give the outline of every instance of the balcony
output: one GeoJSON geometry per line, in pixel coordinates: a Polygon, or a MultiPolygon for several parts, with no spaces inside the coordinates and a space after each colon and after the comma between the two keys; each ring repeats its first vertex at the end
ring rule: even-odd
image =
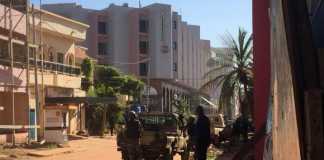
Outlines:
{"type": "MultiPolygon", "coordinates": [[[[75,76],[80,76],[81,74],[81,69],[78,67],[73,66],[60,63],[53,62],[47,61],[43,61],[43,66],[44,70],[49,71],[56,73],[68,75],[75,76]]],[[[42,65],[42,61],[40,60],[38,60],[37,63],[39,69],[41,69],[42,65]]],[[[31,67],[34,67],[34,59],[30,59],[30,61],[29,62],[31,67]]]]}

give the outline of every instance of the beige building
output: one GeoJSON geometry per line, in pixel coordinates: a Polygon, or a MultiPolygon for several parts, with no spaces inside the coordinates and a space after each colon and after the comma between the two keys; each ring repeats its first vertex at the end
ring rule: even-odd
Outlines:
{"type": "Polygon", "coordinates": [[[130,7],[126,3],[120,6],[113,4],[102,10],[96,10],[88,9],[74,3],[61,3],[59,4],[49,4],[43,5],[44,9],[73,19],[88,23],[90,27],[87,32],[87,39],[84,44],[89,48],[89,56],[96,58],[99,64],[108,64],[113,65],[125,73],[132,74],[142,78],[146,81],[147,78],[151,79],[153,89],[158,91],[154,98],[159,103],[155,103],[159,111],[172,111],[172,97],[177,94],[187,98],[188,102],[193,101],[193,93],[199,93],[200,88],[207,80],[204,76],[207,71],[207,63],[210,52],[210,41],[201,39],[200,34],[200,27],[195,25],[191,25],[183,21],[181,16],[176,12],[174,12],[171,5],[156,3],[139,8],[130,7]],[[186,87],[186,91],[182,90],[186,87]]]}
{"type": "Polygon", "coordinates": [[[81,55],[87,49],[76,45],[85,40],[86,36],[86,31],[89,27],[88,25],[42,10],[37,9],[36,12],[41,12],[42,16],[40,20],[40,14],[35,14],[35,24],[33,25],[32,16],[30,20],[29,42],[33,42],[35,38],[34,48],[31,47],[30,60],[32,68],[30,71],[30,83],[29,104],[32,112],[38,113],[35,116],[40,127],[38,137],[43,137],[49,141],[53,141],[61,135],[60,132],[64,132],[64,134],[75,134],[79,131],[84,129],[84,109],[81,104],[73,103],[47,103],[46,99],[61,97],[85,97],[85,92],[81,90],[81,81],[80,58],[85,57],[81,55]],[[38,68],[37,72],[38,96],[35,89],[36,80],[35,75],[35,57],[34,53],[36,53],[38,68]],[[39,108],[36,108],[36,95],[39,99],[39,108]],[[33,26],[35,26],[36,37],[33,36],[33,26]]]}
{"type": "Polygon", "coordinates": [[[62,3],[60,4],[49,4],[43,5],[44,9],[67,17],[88,23],[90,27],[85,45],[89,48],[89,52],[90,56],[97,58],[99,63],[114,65],[126,73],[131,73],[140,76],[146,76],[148,71],[148,65],[150,69],[150,78],[155,79],[166,79],[178,81],[194,88],[199,89],[204,81],[203,76],[207,69],[206,65],[210,50],[210,41],[200,39],[200,26],[191,25],[183,21],[181,15],[173,11],[171,5],[155,3],[141,8],[135,8],[131,7],[126,4],[120,6],[113,4],[102,10],[97,10],[87,9],[75,3],[62,3]],[[125,65],[125,63],[129,63],[140,62],[148,58],[151,60],[137,64],[125,65]]]}

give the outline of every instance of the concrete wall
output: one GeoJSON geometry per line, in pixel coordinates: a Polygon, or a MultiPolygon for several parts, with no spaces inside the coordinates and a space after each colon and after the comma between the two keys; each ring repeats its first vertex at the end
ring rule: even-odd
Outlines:
{"type": "MultiPolygon", "coordinates": [[[[26,35],[26,18],[24,14],[20,12],[13,9],[12,10],[12,23],[13,31],[20,34],[26,35]]],[[[8,31],[10,27],[9,18],[9,11],[8,7],[4,7],[6,6],[0,4],[0,13],[2,16],[2,18],[0,20],[0,28],[7,29],[8,31]]]]}
{"type": "Polygon", "coordinates": [[[170,5],[154,4],[146,7],[149,11],[149,42],[150,44],[149,53],[152,53],[151,57],[152,59],[150,63],[151,71],[151,78],[158,78],[173,79],[173,73],[172,69],[173,61],[172,38],[172,18],[171,14],[172,14],[170,5]],[[163,52],[164,49],[167,52],[163,52]]]}
{"type": "MultiPolygon", "coordinates": [[[[28,116],[29,110],[28,105],[28,98],[27,94],[23,93],[15,93],[14,97],[15,113],[15,124],[18,125],[28,125],[28,116]]],[[[14,124],[12,122],[12,97],[11,92],[0,92],[0,106],[4,107],[4,111],[0,111],[0,125],[10,125],[14,124]]]]}
{"type": "MultiPolygon", "coordinates": [[[[14,77],[14,84],[16,85],[14,88],[16,93],[17,92],[26,92],[26,69],[16,68],[13,69],[14,77]]],[[[3,91],[10,91],[10,88],[12,87],[8,86],[8,85],[12,84],[11,79],[11,71],[10,67],[2,65],[0,65],[0,92],[3,91]]]]}

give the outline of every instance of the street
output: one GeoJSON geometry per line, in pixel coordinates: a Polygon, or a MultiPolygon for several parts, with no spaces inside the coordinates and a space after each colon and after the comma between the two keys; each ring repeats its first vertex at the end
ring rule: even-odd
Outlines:
{"type": "Polygon", "coordinates": [[[70,146],[73,150],[73,153],[55,155],[50,157],[38,158],[33,158],[31,159],[40,160],[92,160],[121,160],[121,156],[120,152],[117,151],[116,141],[114,137],[102,138],[97,138],[89,137],[91,138],[80,140],[74,140],[69,142],[70,146]]]}
{"type": "MultiPolygon", "coordinates": [[[[100,138],[90,137],[86,139],[73,140],[69,142],[70,147],[67,149],[71,149],[71,153],[63,153],[47,157],[43,157],[23,156],[18,158],[18,160],[121,160],[121,154],[117,150],[116,142],[116,138],[114,137],[100,138]]],[[[175,156],[174,160],[180,160],[180,156],[175,156]]],[[[48,152],[54,152],[55,149],[51,150],[48,150],[48,152]]]]}

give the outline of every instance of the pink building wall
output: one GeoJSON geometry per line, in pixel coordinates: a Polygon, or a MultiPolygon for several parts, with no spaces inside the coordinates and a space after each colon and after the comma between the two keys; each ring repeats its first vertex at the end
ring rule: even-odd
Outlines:
{"type": "MultiPolygon", "coordinates": [[[[13,31],[16,32],[20,34],[26,35],[26,18],[24,14],[16,10],[12,9],[12,21],[13,31]]],[[[0,17],[0,28],[3,29],[8,29],[8,31],[10,27],[9,18],[9,8],[5,6],[0,4],[0,15],[4,15],[0,17]]]]}
{"type": "MultiPolygon", "coordinates": [[[[13,9],[12,10],[12,21],[13,31],[21,35],[26,35],[26,18],[24,14],[20,12],[13,9]]],[[[15,90],[17,92],[25,92],[26,82],[26,69],[15,68],[13,69],[14,75],[14,84],[16,85],[15,90]]],[[[0,64],[0,92],[5,91],[9,91],[10,89],[9,84],[11,84],[11,72],[10,67],[6,66],[0,64]]],[[[4,32],[0,32],[0,35],[4,37],[8,37],[8,33],[6,33],[10,27],[9,26],[9,11],[8,7],[5,6],[0,4],[0,14],[4,16],[0,18],[0,30],[4,32]]]]}
{"type": "MultiPolygon", "coordinates": [[[[14,84],[16,85],[15,90],[17,92],[25,92],[26,86],[26,71],[25,69],[15,68],[13,69],[14,75],[14,84]]],[[[5,91],[10,91],[10,86],[7,86],[11,84],[11,71],[10,67],[5,66],[1,65],[0,66],[0,92],[5,91]]]]}

